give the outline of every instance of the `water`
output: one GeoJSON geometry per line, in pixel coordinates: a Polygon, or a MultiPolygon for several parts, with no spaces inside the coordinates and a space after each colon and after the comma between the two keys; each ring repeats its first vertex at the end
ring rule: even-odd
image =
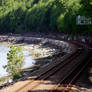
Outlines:
{"type": "MultiPolygon", "coordinates": [[[[7,65],[8,60],[7,59],[7,53],[9,52],[10,48],[6,46],[2,45],[0,45],[0,77],[7,76],[9,74],[5,71],[7,70],[2,67],[5,65],[7,65]]],[[[34,65],[35,61],[33,60],[31,56],[29,56],[30,52],[26,51],[23,51],[24,57],[25,55],[24,59],[25,63],[22,69],[25,68],[29,67],[30,66],[34,65]]]]}

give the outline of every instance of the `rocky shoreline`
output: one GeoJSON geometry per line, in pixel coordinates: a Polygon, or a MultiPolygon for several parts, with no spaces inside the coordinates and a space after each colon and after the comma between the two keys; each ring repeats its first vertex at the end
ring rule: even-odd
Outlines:
{"type": "Polygon", "coordinates": [[[25,43],[29,46],[23,46],[23,48],[30,51],[30,49],[35,56],[36,59],[39,55],[42,59],[42,57],[51,56],[51,55],[60,53],[61,51],[66,53],[70,53],[71,51],[71,46],[66,42],[58,40],[50,39],[46,38],[32,37],[27,37],[23,36],[25,37],[21,36],[0,36],[0,42],[4,44],[5,45],[9,46],[12,44],[10,43],[16,44],[16,45],[20,43],[20,45],[25,45],[22,43],[25,43]],[[45,46],[48,45],[50,46],[45,46]]]}

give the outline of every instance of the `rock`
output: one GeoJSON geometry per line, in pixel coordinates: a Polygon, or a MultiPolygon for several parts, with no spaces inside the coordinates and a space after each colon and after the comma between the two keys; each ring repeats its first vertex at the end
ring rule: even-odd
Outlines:
{"type": "Polygon", "coordinates": [[[9,79],[8,82],[10,83],[14,80],[11,79],[9,79]]]}
{"type": "Polygon", "coordinates": [[[72,38],[70,37],[68,37],[68,40],[72,40],[72,38]]]}
{"type": "Polygon", "coordinates": [[[80,40],[85,43],[85,39],[83,38],[80,40]]]}

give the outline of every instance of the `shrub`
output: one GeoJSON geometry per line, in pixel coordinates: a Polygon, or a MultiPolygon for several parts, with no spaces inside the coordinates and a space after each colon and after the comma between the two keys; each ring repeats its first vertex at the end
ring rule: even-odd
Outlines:
{"type": "Polygon", "coordinates": [[[24,63],[22,50],[20,46],[16,47],[12,45],[10,48],[10,50],[8,54],[7,53],[8,59],[8,64],[5,66],[3,67],[6,68],[7,72],[14,77],[18,76],[16,75],[20,73],[22,66],[23,68],[24,63]]]}
{"type": "Polygon", "coordinates": [[[16,74],[13,76],[13,80],[14,80],[18,79],[22,77],[20,74],[16,74]]]}

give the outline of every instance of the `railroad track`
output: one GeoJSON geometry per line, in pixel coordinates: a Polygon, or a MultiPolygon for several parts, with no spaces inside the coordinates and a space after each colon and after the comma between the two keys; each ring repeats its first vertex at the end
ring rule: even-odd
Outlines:
{"type": "MultiPolygon", "coordinates": [[[[74,66],[72,67],[76,67],[74,69],[72,68],[74,71],[76,68],[77,67],[78,67],[80,63],[79,62],[84,60],[86,57],[84,59],[85,53],[84,52],[86,51],[83,51],[79,49],[80,50],[78,50],[69,57],[61,62],[57,63],[56,65],[52,67],[48,70],[41,74],[36,78],[34,79],[36,80],[33,80],[22,87],[15,92],[32,92],[32,90],[37,89],[35,88],[39,87],[40,84],[44,83],[43,79],[44,80],[49,80],[51,76],[56,75],[56,73],[60,71],[61,72],[63,72],[63,69],[64,71],[66,66],[68,67],[66,69],[67,69],[72,65],[74,66]],[[81,58],[81,60],[78,59],[81,58]],[[37,81],[38,80],[40,81],[37,81]]],[[[69,76],[72,72],[73,71],[70,72],[71,69],[70,69],[68,70],[67,71],[66,73],[65,71],[65,74],[63,76],[62,75],[58,81],[57,82],[59,86],[60,84],[61,78],[62,80],[62,81],[66,79],[64,76],[66,75],[69,76]],[[67,74],[68,71],[70,73],[68,74],[67,74]]],[[[56,90],[58,88],[56,85],[53,89],[56,90]],[[56,89],[54,89],[55,87],[56,89]]],[[[86,54],[88,55],[87,52],[86,54]]]]}
{"type": "MultiPolygon", "coordinates": [[[[69,91],[74,83],[75,83],[78,78],[85,69],[89,63],[91,60],[92,62],[92,55],[91,57],[92,52],[89,51],[89,53],[87,53],[87,55],[84,61],[83,59],[80,63],[79,62],[77,66],[76,64],[76,66],[73,70],[72,69],[70,73],[68,73],[66,77],[65,77],[61,80],[60,81],[57,86],[54,87],[56,88],[52,89],[54,90],[49,92],[69,92],[69,91]]],[[[86,52],[85,51],[85,53],[86,53],[86,52]]]]}

